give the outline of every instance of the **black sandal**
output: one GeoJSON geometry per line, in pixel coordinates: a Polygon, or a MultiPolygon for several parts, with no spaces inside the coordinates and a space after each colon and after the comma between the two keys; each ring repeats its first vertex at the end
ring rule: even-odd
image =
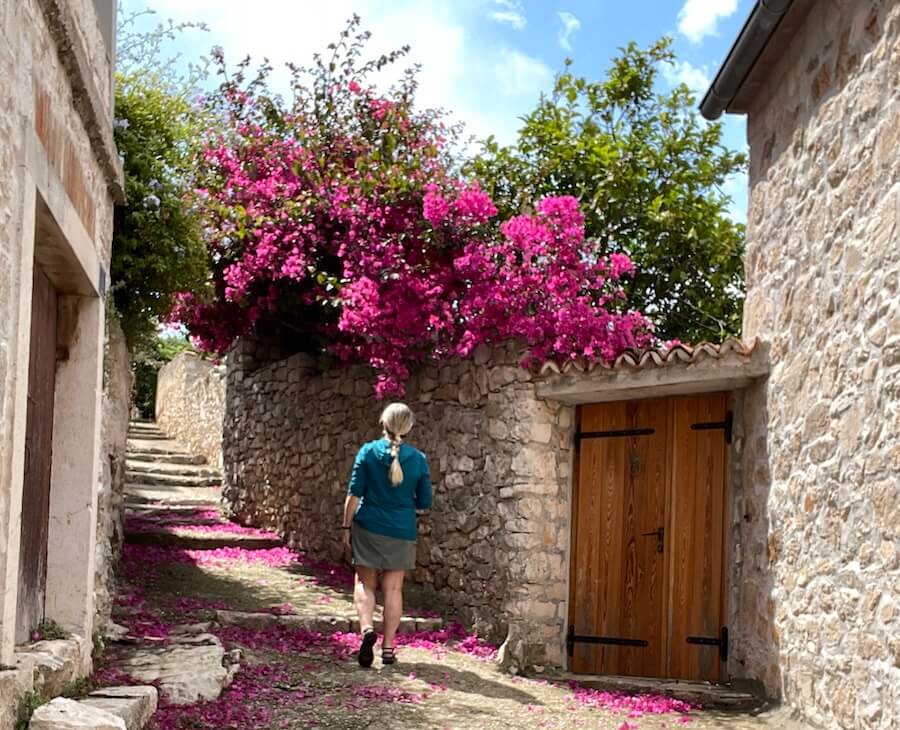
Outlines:
{"type": "Polygon", "coordinates": [[[397,661],[394,648],[390,647],[382,647],[382,665],[389,665],[393,664],[397,661]]]}
{"type": "Polygon", "coordinates": [[[359,665],[365,668],[371,667],[374,660],[374,653],[373,648],[377,640],[377,635],[374,629],[369,628],[364,631],[362,640],[359,651],[358,657],[359,665]]]}

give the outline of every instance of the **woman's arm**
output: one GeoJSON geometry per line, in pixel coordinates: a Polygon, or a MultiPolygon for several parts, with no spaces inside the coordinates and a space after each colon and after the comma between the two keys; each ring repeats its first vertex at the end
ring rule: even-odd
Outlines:
{"type": "Polygon", "coordinates": [[[360,498],[352,494],[348,494],[345,500],[343,512],[342,527],[349,527],[352,523],[360,498]]]}
{"type": "Polygon", "coordinates": [[[366,489],[364,464],[366,452],[365,446],[360,449],[355,459],[350,479],[343,509],[341,526],[343,535],[342,539],[344,543],[349,545],[350,541],[350,527],[353,521],[360,499],[364,497],[366,489]]]}
{"type": "Polygon", "coordinates": [[[429,509],[432,504],[432,487],[429,467],[426,459],[424,465],[424,471],[417,481],[415,493],[415,507],[420,510],[429,509]]]}

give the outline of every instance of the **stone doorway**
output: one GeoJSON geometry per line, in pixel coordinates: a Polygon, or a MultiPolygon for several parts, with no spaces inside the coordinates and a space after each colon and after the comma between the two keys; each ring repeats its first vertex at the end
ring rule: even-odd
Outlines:
{"type": "Polygon", "coordinates": [[[727,656],[723,584],[725,492],[731,424],[726,392],[670,398],[595,404],[580,406],[574,491],[568,647],[570,670],[583,673],[721,681],[727,656]]]}

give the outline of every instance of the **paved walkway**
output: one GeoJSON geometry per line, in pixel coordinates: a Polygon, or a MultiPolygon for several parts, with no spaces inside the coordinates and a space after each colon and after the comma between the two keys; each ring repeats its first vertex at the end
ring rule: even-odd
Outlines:
{"type": "Polygon", "coordinates": [[[109,646],[97,678],[111,683],[125,681],[137,651],[157,656],[202,644],[219,665],[215,680],[227,688],[213,687],[218,698],[176,705],[193,691],[183,677],[177,692],[188,695],[166,699],[167,689],[151,726],[161,730],[319,728],[608,728],[617,730],[689,727],[742,730],[795,727],[782,712],[755,716],[709,712],[664,697],[608,693],[505,675],[493,663],[495,648],[428,613],[411,611],[404,621],[397,665],[360,670],[353,655],[358,645],[350,592],[352,575],[346,567],[323,564],[285,548],[275,535],[229,522],[221,516],[216,500],[218,475],[160,435],[151,424],[135,426],[129,470],[127,534],[115,620],[124,627],[121,638],[109,646]]]}

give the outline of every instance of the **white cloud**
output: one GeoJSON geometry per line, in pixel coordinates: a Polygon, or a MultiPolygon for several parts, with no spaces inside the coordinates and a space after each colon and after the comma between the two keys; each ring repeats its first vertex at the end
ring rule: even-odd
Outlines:
{"type": "Polygon", "coordinates": [[[523,5],[520,0],[493,0],[493,4],[497,9],[492,12],[490,17],[497,22],[507,24],[518,30],[524,29],[527,23],[523,5]]]}
{"type": "Polygon", "coordinates": [[[698,95],[704,93],[708,88],[711,80],[706,66],[696,67],[686,61],[677,61],[674,65],[670,64],[663,64],[663,75],[670,85],[686,84],[691,91],[698,95]]]}
{"type": "Polygon", "coordinates": [[[729,17],[737,10],[737,0],[685,0],[678,16],[678,30],[692,42],[700,42],[706,35],[716,35],[719,20],[729,17]]]}
{"type": "MultiPolygon", "coordinates": [[[[471,24],[483,21],[484,0],[436,0],[426,3],[416,0],[334,0],[316,5],[313,11],[309,2],[286,3],[281,0],[255,0],[251,13],[243,0],[152,0],[152,5],[160,14],[156,19],[204,20],[211,32],[190,37],[193,48],[179,48],[187,57],[204,54],[214,45],[222,46],[231,65],[249,54],[255,61],[267,57],[274,67],[273,81],[286,94],[288,74],[283,69],[286,61],[308,65],[314,52],[324,52],[327,44],[336,38],[353,12],[361,15],[363,28],[373,33],[365,53],[369,58],[410,44],[410,54],[383,74],[379,83],[387,85],[411,64],[421,64],[418,104],[423,107],[444,108],[453,114],[453,119],[465,122],[467,133],[482,138],[493,133],[503,144],[514,141],[520,117],[534,106],[541,92],[549,89],[554,75],[542,61],[500,41],[488,43],[474,37],[471,24]],[[494,83],[485,83],[485,71],[494,83]]],[[[144,8],[151,0],[125,0],[125,12],[144,8]]],[[[506,2],[503,8],[522,8],[519,3],[506,2]]]]}
{"type": "Polygon", "coordinates": [[[506,98],[520,98],[534,95],[536,99],[540,91],[548,88],[553,79],[553,71],[541,61],[516,50],[505,49],[501,53],[494,67],[496,90],[500,91],[506,98]]]}
{"type": "Polygon", "coordinates": [[[562,29],[559,33],[558,38],[559,43],[562,48],[568,51],[572,51],[571,38],[574,33],[580,29],[581,23],[575,15],[569,12],[559,12],[559,17],[562,23],[562,29]]]}

